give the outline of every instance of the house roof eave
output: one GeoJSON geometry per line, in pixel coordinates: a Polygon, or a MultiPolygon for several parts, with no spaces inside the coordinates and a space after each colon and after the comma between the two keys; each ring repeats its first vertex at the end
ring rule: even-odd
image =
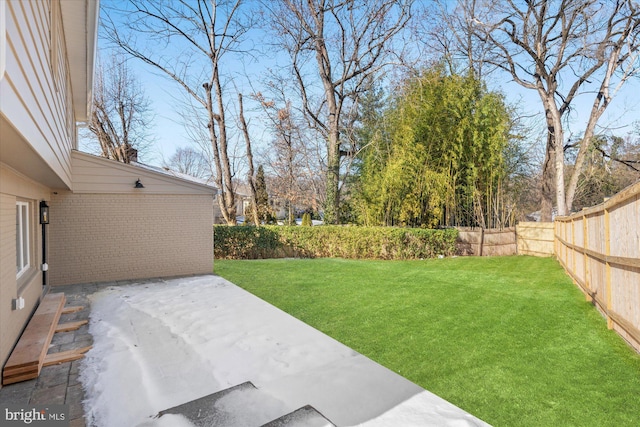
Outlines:
{"type": "Polygon", "coordinates": [[[92,100],[93,79],[97,49],[97,45],[99,10],[99,0],[81,0],[79,1],[64,1],[60,2],[62,21],[69,64],[69,68],[75,120],[79,122],[88,121],[92,100]]]}

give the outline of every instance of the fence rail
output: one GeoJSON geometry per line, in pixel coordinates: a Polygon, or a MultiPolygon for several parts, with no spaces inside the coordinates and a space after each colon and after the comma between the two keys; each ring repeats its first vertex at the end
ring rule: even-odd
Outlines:
{"type": "Polygon", "coordinates": [[[607,320],[608,326],[616,331],[640,353],[640,182],[625,189],[604,203],[569,216],[555,218],[555,252],[560,262],[585,294],[603,314],[607,320]]]}

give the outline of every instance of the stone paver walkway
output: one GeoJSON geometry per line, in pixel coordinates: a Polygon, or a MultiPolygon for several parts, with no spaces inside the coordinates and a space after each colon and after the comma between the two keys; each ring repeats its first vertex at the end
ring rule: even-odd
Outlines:
{"type": "MultiPolygon", "coordinates": [[[[81,360],[56,365],[43,367],[39,378],[5,386],[0,389],[0,402],[9,405],[31,405],[64,404],[69,405],[69,411],[70,427],[86,427],[82,402],[84,398],[84,393],[79,378],[79,371],[81,360]]],[[[53,293],[62,292],[66,295],[66,306],[84,306],[83,310],[61,316],[59,323],[63,323],[88,319],[91,310],[89,296],[100,289],[111,286],[116,286],[157,281],[158,279],[148,280],[138,280],[59,286],[54,287],[49,291],[53,293]]],[[[53,353],[80,348],[92,345],[93,339],[89,331],[89,325],[83,325],[76,331],[55,333],[48,353],[53,353]]]]}
{"type": "MultiPolygon", "coordinates": [[[[56,365],[43,367],[38,378],[31,380],[5,386],[0,389],[0,403],[22,405],[63,404],[69,405],[70,427],[76,427],[85,426],[82,402],[84,395],[79,379],[79,368],[81,360],[56,365]]],[[[97,290],[97,285],[74,285],[53,288],[50,292],[64,292],[67,300],[66,306],[84,306],[82,311],[61,315],[60,323],[89,319],[90,303],[87,296],[97,290]]],[[[85,325],[74,331],[55,333],[48,352],[52,353],[79,348],[91,345],[93,341],[88,329],[89,325],[85,325]]]]}

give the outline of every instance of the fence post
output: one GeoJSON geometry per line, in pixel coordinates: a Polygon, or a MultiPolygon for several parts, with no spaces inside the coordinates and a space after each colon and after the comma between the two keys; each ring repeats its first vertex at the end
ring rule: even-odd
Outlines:
{"type": "Polygon", "coordinates": [[[572,237],[571,242],[572,246],[571,250],[572,256],[572,265],[571,267],[574,272],[576,271],[576,254],[577,252],[575,248],[575,220],[573,217],[571,220],[571,227],[572,237]]]}
{"type": "Polygon", "coordinates": [[[610,252],[610,220],[609,209],[605,207],[604,211],[605,243],[605,260],[606,290],[607,294],[606,299],[606,313],[607,325],[609,329],[613,329],[613,322],[609,314],[611,309],[612,304],[611,285],[611,268],[609,260],[610,252]]]}
{"type": "Polygon", "coordinates": [[[559,229],[560,225],[558,220],[555,220],[553,224],[554,224],[554,253],[558,259],[560,258],[559,249],[559,242],[558,237],[560,237],[559,234],[559,229]]]}
{"type": "Polygon", "coordinates": [[[588,244],[588,231],[589,231],[587,223],[588,220],[586,215],[582,215],[583,221],[583,263],[584,283],[586,288],[588,291],[587,301],[593,301],[591,296],[592,290],[590,284],[591,280],[589,275],[590,273],[588,265],[589,259],[587,254],[588,244]]]}

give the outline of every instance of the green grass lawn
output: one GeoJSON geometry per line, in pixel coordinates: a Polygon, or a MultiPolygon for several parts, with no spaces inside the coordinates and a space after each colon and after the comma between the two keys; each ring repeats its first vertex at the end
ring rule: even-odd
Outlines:
{"type": "Polygon", "coordinates": [[[247,261],[215,260],[215,272],[278,307],[489,423],[498,426],[640,426],[640,357],[613,332],[607,329],[605,320],[585,299],[554,259],[519,256],[487,258],[472,257],[418,261],[360,261],[336,259],[257,260],[247,261]]]}

